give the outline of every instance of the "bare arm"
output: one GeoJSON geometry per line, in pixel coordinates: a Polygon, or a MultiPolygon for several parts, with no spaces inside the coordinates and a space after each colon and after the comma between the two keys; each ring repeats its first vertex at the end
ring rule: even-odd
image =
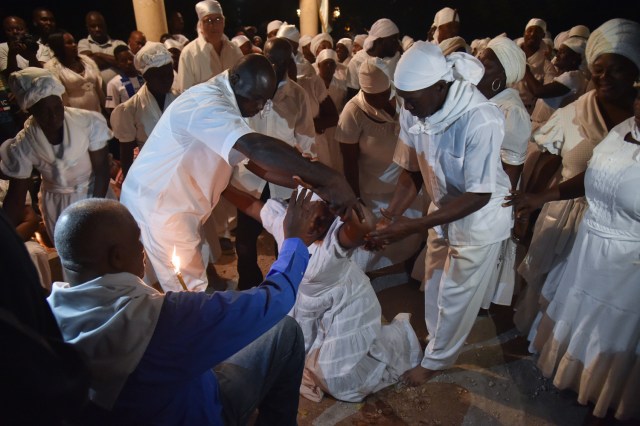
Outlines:
{"type": "Polygon", "coordinates": [[[138,144],[134,141],[130,142],[120,142],[120,157],[122,172],[124,177],[126,177],[129,170],[133,162],[134,156],[134,151],[137,145],[138,144]]]}
{"type": "Polygon", "coordinates": [[[103,198],[106,196],[109,185],[110,176],[109,171],[108,151],[108,147],[105,147],[96,151],[89,151],[89,154],[94,176],[93,191],[92,197],[99,198],[103,198]]]}
{"type": "Polygon", "coordinates": [[[423,183],[423,178],[421,172],[411,172],[405,169],[403,169],[398,179],[392,200],[389,205],[385,210],[385,214],[388,216],[401,216],[414,201],[423,183]]]}
{"type": "Polygon", "coordinates": [[[536,79],[535,77],[527,66],[524,79],[529,89],[534,96],[540,98],[551,98],[564,95],[569,93],[570,89],[566,86],[558,82],[554,81],[548,84],[544,84],[536,79]]]}
{"type": "Polygon", "coordinates": [[[517,187],[518,182],[523,169],[524,165],[512,165],[501,162],[504,170],[508,176],[511,184],[511,188],[515,190],[517,187]]]}
{"type": "Polygon", "coordinates": [[[342,153],[344,174],[346,179],[354,192],[358,197],[360,196],[359,179],[359,165],[358,160],[360,152],[359,144],[348,144],[340,143],[340,148],[342,153]]]}
{"type": "Polygon", "coordinates": [[[365,241],[365,236],[375,228],[376,219],[370,209],[365,206],[363,209],[365,216],[365,220],[361,223],[353,212],[350,212],[338,233],[338,237],[340,245],[345,248],[353,248],[362,245],[365,241]]]}
{"type": "Polygon", "coordinates": [[[262,224],[260,213],[264,205],[263,202],[247,193],[240,190],[229,184],[222,195],[237,208],[245,214],[252,218],[262,224]]]}

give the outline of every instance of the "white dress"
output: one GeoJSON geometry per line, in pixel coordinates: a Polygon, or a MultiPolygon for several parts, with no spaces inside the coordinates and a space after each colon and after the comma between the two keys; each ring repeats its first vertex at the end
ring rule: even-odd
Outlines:
{"type": "Polygon", "coordinates": [[[542,349],[538,364],[546,376],[553,377],[554,384],[561,389],[570,388],[578,392],[578,403],[595,403],[593,414],[599,417],[605,416],[608,408],[612,408],[617,418],[622,420],[640,415],[639,397],[640,393],[640,191],[640,145],[623,141],[633,125],[633,116],[611,130],[608,136],[595,148],[585,176],[586,198],[590,206],[583,219],[574,245],[562,274],[549,278],[545,284],[557,289],[538,330],[536,346],[542,349]]]}
{"type": "Polygon", "coordinates": [[[94,61],[85,55],[79,54],[79,57],[84,66],[84,70],[83,74],[79,74],[63,65],[57,58],[53,58],[43,66],[52,72],[65,87],[65,92],[62,96],[63,101],[66,106],[100,112],[102,108],[100,93],[103,82],[100,71],[94,61]]]}
{"type": "MultiPolygon", "coordinates": [[[[368,395],[396,382],[402,373],[418,364],[422,356],[419,342],[409,322],[409,314],[398,314],[391,324],[382,326],[380,305],[367,276],[350,260],[351,250],[343,249],[338,241],[338,233],[342,223],[338,217],[330,227],[324,239],[309,246],[310,260],[299,288],[295,305],[289,315],[296,319],[303,330],[306,355],[305,370],[301,387],[302,395],[312,400],[320,401],[325,391],[341,401],[358,402],[368,395]]],[[[278,201],[268,200],[261,212],[262,224],[275,238],[279,245],[284,240],[283,221],[287,207],[278,201]]]]}

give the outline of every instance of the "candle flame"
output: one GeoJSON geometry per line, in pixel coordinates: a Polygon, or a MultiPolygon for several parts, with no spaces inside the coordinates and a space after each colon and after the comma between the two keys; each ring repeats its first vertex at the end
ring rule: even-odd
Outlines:
{"type": "Polygon", "coordinates": [[[180,271],[180,258],[176,253],[176,248],[174,244],[172,259],[172,264],[174,268],[175,273],[179,273],[180,271]]]}

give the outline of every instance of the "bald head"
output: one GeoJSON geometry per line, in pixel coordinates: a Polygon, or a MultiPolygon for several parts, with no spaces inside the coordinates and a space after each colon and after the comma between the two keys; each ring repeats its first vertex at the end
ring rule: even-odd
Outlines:
{"type": "Polygon", "coordinates": [[[273,64],[276,76],[278,82],[282,81],[285,77],[287,73],[289,62],[292,61],[292,48],[289,42],[285,38],[270,38],[265,44],[264,49],[264,56],[273,64]]]}
{"type": "Polygon", "coordinates": [[[244,117],[250,117],[261,111],[267,101],[272,98],[275,92],[277,82],[275,73],[271,64],[268,59],[261,55],[257,54],[244,55],[229,72],[229,80],[237,102],[241,112],[244,117]]]}
{"type": "Polygon", "coordinates": [[[141,245],[139,241],[140,231],[133,217],[125,207],[117,201],[97,198],[91,198],[74,203],[65,209],[56,223],[54,237],[55,245],[67,277],[72,285],[80,283],[108,273],[128,272],[139,276],[143,275],[144,268],[141,245]]]}

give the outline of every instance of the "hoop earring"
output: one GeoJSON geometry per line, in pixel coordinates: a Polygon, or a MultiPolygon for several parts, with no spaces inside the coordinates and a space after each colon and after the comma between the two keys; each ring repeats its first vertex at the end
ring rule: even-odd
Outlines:
{"type": "Polygon", "coordinates": [[[501,85],[501,83],[499,79],[495,79],[492,83],[491,88],[494,92],[496,92],[500,89],[501,85]],[[494,87],[497,81],[498,84],[497,87],[494,87]]]}

